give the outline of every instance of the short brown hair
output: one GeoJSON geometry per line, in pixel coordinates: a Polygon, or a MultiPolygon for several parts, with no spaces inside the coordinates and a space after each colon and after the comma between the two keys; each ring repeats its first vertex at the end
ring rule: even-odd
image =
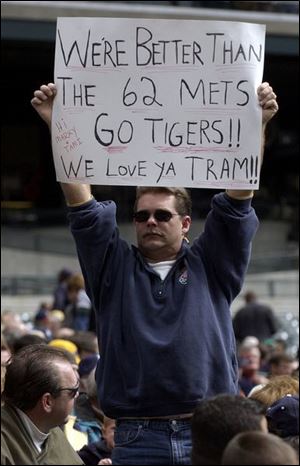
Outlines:
{"type": "Polygon", "coordinates": [[[84,280],[83,275],[79,273],[75,273],[68,279],[67,284],[67,290],[70,291],[80,291],[80,290],[85,288],[85,284],[84,280]]]}
{"type": "Polygon", "coordinates": [[[68,356],[65,351],[42,344],[34,344],[20,349],[8,362],[6,366],[6,372],[4,388],[2,395],[4,401],[22,410],[28,410],[34,408],[42,395],[48,392],[55,395],[60,387],[60,377],[58,371],[55,366],[55,362],[62,361],[71,364],[68,356]]]}
{"type": "Polygon", "coordinates": [[[285,375],[272,377],[263,387],[252,394],[250,398],[258,401],[268,407],[276,401],[288,394],[295,395],[299,394],[299,380],[291,376],[285,375]]]}
{"type": "Polygon", "coordinates": [[[223,453],[222,460],[220,464],[225,465],[286,465],[296,465],[298,464],[296,451],[282,439],[276,435],[259,431],[240,432],[232,439],[228,443],[223,453]]]}
{"type": "Polygon", "coordinates": [[[136,194],[136,198],[134,206],[134,211],[136,212],[139,199],[144,195],[149,193],[156,194],[160,194],[173,195],[175,198],[175,206],[178,213],[182,216],[186,215],[191,216],[192,204],[191,197],[189,193],[185,188],[169,187],[148,187],[143,186],[137,187],[136,194]]]}

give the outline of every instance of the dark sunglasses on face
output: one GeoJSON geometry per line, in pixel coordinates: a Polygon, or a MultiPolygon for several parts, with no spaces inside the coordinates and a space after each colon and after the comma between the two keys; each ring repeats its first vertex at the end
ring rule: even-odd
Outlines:
{"type": "MultiPolygon", "coordinates": [[[[162,209],[158,209],[154,211],[153,216],[156,221],[161,222],[169,222],[173,216],[179,215],[181,215],[176,213],[172,213],[167,210],[162,209]]],[[[147,222],[152,214],[150,211],[146,210],[141,210],[136,212],[135,212],[133,216],[135,221],[139,223],[147,222]]]]}
{"type": "Polygon", "coordinates": [[[71,396],[71,398],[75,398],[78,393],[79,389],[79,384],[77,387],[67,388],[60,388],[56,390],[55,389],[55,393],[61,392],[62,391],[66,391],[70,392],[71,396]]]}

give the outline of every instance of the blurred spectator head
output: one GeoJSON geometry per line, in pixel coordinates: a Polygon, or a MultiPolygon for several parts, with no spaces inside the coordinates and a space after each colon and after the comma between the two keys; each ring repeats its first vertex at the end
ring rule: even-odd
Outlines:
{"type": "Polygon", "coordinates": [[[2,312],[1,315],[1,324],[3,328],[7,328],[12,326],[14,327],[22,324],[21,318],[19,314],[18,314],[13,311],[7,310],[2,312]]]}
{"type": "Polygon", "coordinates": [[[82,360],[81,358],[78,368],[78,372],[80,377],[87,377],[96,367],[99,359],[99,355],[98,354],[95,354],[84,357],[82,360]]]}
{"type": "Polygon", "coordinates": [[[56,339],[70,339],[74,336],[75,332],[75,330],[69,327],[62,327],[58,329],[55,336],[56,339]]]}
{"type": "Polygon", "coordinates": [[[287,345],[286,341],[278,337],[279,338],[274,338],[274,344],[273,349],[274,347],[274,352],[285,352],[286,348],[287,350],[287,345]]]}
{"type": "Polygon", "coordinates": [[[265,416],[265,408],[260,403],[245,397],[234,395],[218,395],[214,397],[202,400],[197,406],[194,412],[191,425],[192,433],[192,464],[197,465],[220,464],[221,458],[224,450],[228,442],[239,432],[253,430],[259,430],[267,432],[267,424],[265,416]]]}
{"type": "Polygon", "coordinates": [[[258,347],[260,346],[260,342],[258,338],[254,336],[246,336],[241,343],[241,347],[243,348],[247,348],[258,347]]]}
{"type": "Polygon", "coordinates": [[[6,343],[10,350],[15,339],[27,333],[29,328],[22,322],[20,315],[12,311],[4,311],[1,315],[1,325],[2,335],[6,338],[6,343]]]}
{"type": "Polygon", "coordinates": [[[87,356],[98,354],[98,342],[97,337],[94,332],[88,331],[76,331],[69,339],[74,343],[75,343],[78,349],[78,353],[81,359],[85,358],[87,356]]]}
{"type": "Polygon", "coordinates": [[[78,370],[78,365],[80,361],[80,359],[78,355],[78,350],[76,345],[72,342],[68,340],[64,339],[54,339],[49,342],[49,346],[62,349],[69,353],[71,355],[73,362],[73,364],[76,364],[78,370]]]}
{"type": "Polygon", "coordinates": [[[255,431],[253,432],[243,432],[238,434],[229,442],[224,451],[221,464],[226,465],[294,465],[298,464],[298,460],[297,455],[293,448],[278,437],[273,434],[255,431]]]}
{"type": "Polygon", "coordinates": [[[49,320],[49,309],[45,308],[40,308],[37,312],[34,318],[35,324],[37,325],[39,325],[44,324],[42,325],[48,324],[49,320]]]}
{"type": "Polygon", "coordinates": [[[67,289],[68,297],[71,303],[77,302],[76,301],[77,297],[80,290],[85,289],[85,285],[83,275],[79,273],[75,273],[77,274],[74,274],[68,279],[67,284],[67,289]]]}
{"type": "Polygon", "coordinates": [[[52,333],[53,338],[56,338],[60,329],[62,328],[63,323],[65,319],[65,315],[63,311],[55,309],[50,311],[49,316],[50,322],[49,326],[52,333]]]}
{"type": "Polygon", "coordinates": [[[58,309],[64,311],[65,311],[66,307],[70,304],[68,297],[67,287],[67,283],[71,276],[72,276],[72,272],[68,269],[62,269],[58,274],[56,287],[55,288],[53,292],[53,297],[52,308],[54,309],[58,309]]]}
{"type": "Polygon", "coordinates": [[[244,296],[245,302],[248,304],[256,301],[257,300],[257,296],[255,292],[253,291],[247,291],[244,296]]]}
{"type": "Polygon", "coordinates": [[[71,270],[67,268],[64,268],[59,271],[58,276],[57,278],[59,283],[65,282],[67,280],[72,276],[72,272],[71,270]]]}
{"type": "Polygon", "coordinates": [[[260,367],[261,356],[260,349],[256,346],[247,346],[241,345],[238,352],[238,359],[239,367],[241,370],[243,375],[247,375],[252,373],[254,371],[258,371],[260,367]]]}
{"type": "Polygon", "coordinates": [[[258,401],[262,403],[267,407],[269,407],[275,402],[283,397],[288,394],[297,395],[299,394],[299,381],[291,376],[274,376],[260,389],[251,394],[250,398],[258,401]]]}
{"type": "MultiPolygon", "coordinates": [[[[97,386],[95,378],[95,373],[97,364],[99,359],[99,355],[94,354],[81,359],[78,369],[78,373],[80,378],[80,394],[85,394],[87,398],[86,402],[83,399],[83,404],[88,403],[91,407],[96,417],[102,424],[104,415],[101,409],[97,393],[97,386]]],[[[78,400],[77,405],[82,403],[81,396],[78,400]]]]}
{"type": "Polygon", "coordinates": [[[13,346],[13,353],[15,353],[25,346],[27,346],[35,344],[46,344],[46,340],[44,336],[39,336],[35,334],[29,333],[27,334],[22,336],[14,341],[13,346]]]}
{"type": "Polygon", "coordinates": [[[50,306],[46,303],[41,303],[39,310],[36,313],[34,319],[34,328],[43,332],[48,342],[52,337],[51,325],[50,312],[50,306]]]}
{"type": "Polygon", "coordinates": [[[298,362],[291,356],[287,354],[283,353],[275,353],[270,357],[269,362],[270,372],[270,376],[286,375],[290,375],[291,376],[298,367],[298,362]]]}
{"type": "Polygon", "coordinates": [[[64,320],[64,312],[60,310],[54,309],[52,310],[51,311],[51,316],[53,319],[57,319],[59,322],[63,322],[64,320]]]}
{"type": "Polygon", "coordinates": [[[283,438],[286,437],[299,435],[299,396],[295,395],[287,394],[287,395],[274,402],[266,411],[266,416],[268,423],[269,431],[278,435],[283,438]]]}

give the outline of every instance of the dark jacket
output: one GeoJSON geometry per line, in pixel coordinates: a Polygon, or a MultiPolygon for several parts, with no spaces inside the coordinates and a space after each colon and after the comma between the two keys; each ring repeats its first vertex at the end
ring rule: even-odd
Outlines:
{"type": "Polygon", "coordinates": [[[233,320],[233,325],[236,338],[240,342],[248,336],[254,336],[262,341],[271,337],[278,329],[278,323],[271,308],[258,302],[254,302],[248,304],[239,310],[237,312],[233,320]]]}
{"type": "Polygon", "coordinates": [[[189,247],[184,240],[175,263],[164,280],[147,264],[137,248],[120,239],[115,217],[116,207],[113,201],[98,203],[94,200],[80,207],[70,208],[69,216],[88,293],[96,313],[96,322],[98,337],[101,344],[101,357],[97,369],[97,380],[102,409],[107,416],[112,418],[174,415],[193,411],[199,400],[220,393],[238,393],[237,366],[234,337],[230,309],[230,305],[241,289],[249,261],[251,242],[259,223],[249,201],[235,201],[223,193],[213,197],[212,209],[207,218],[204,232],[189,247]]]}

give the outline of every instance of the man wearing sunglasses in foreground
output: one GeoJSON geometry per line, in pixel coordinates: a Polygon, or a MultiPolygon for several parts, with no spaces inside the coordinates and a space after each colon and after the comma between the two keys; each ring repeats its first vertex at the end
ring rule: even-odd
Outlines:
{"type": "MultiPolygon", "coordinates": [[[[176,188],[138,188],[134,216],[138,247],[130,247],[120,238],[115,216],[117,207],[113,201],[96,202],[88,185],[61,184],[69,209],[69,218],[86,284],[87,292],[95,309],[98,338],[101,345],[101,355],[96,374],[101,406],[106,416],[116,419],[115,446],[112,455],[112,463],[116,465],[125,464],[190,464],[191,438],[190,423],[193,411],[200,400],[222,393],[237,394],[237,367],[230,309],[230,305],[241,289],[249,260],[251,243],[259,223],[251,206],[252,191],[229,191],[214,196],[211,211],[206,221],[205,231],[189,247],[185,239],[191,224],[191,203],[187,190],[176,188]]],[[[56,92],[55,85],[50,83],[35,91],[31,104],[50,127],[53,99],[56,92]]],[[[263,129],[277,111],[276,96],[267,82],[258,88],[258,97],[263,113],[263,129]]]]}
{"type": "Polygon", "coordinates": [[[20,349],[7,363],[4,389],[2,397],[5,403],[2,407],[1,418],[1,465],[23,464],[28,465],[45,464],[78,465],[83,464],[82,460],[68,442],[65,435],[59,426],[65,424],[72,409],[79,389],[79,382],[77,373],[73,368],[68,355],[65,351],[42,344],[35,344],[20,349]]]}

